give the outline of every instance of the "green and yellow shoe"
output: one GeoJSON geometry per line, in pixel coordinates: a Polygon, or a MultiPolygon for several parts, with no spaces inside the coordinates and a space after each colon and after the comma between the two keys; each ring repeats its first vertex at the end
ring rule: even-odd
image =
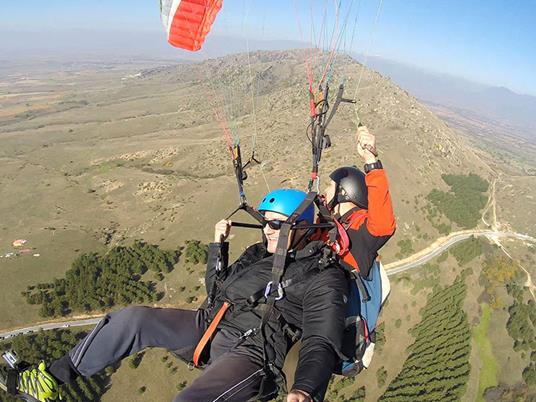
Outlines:
{"type": "Polygon", "coordinates": [[[22,371],[10,370],[5,374],[0,375],[0,387],[17,398],[30,402],[45,402],[61,400],[59,386],[56,380],[46,369],[46,363],[42,362],[36,367],[31,367],[22,371]]]}

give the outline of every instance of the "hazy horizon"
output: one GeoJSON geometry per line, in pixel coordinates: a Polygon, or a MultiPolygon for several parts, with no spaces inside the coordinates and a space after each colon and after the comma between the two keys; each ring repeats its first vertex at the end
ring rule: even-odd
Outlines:
{"type": "MultiPolygon", "coordinates": [[[[230,35],[213,34],[205,43],[202,50],[196,53],[183,51],[172,47],[167,43],[162,30],[95,30],[87,28],[77,29],[53,29],[46,32],[13,30],[0,30],[0,35],[3,39],[0,43],[1,60],[20,62],[22,60],[35,61],[39,59],[52,59],[67,63],[71,57],[76,61],[86,58],[104,58],[103,62],[119,58],[143,57],[171,62],[195,61],[213,57],[219,57],[236,53],[260,50],[288,50],[312,47],[310,43],[293,40],[246,40],[242,37],[230,35]],[[132,46],[134,40],[136,45],[132,46]]],[[[503,88],[522,96],[536,97],[536,93],[523,92],[508,86],[476,80],[449,72],[437,70],[421,65],[376,54],[355,53],[350,55],[363,63],[366,59],[378,59],[399,64],[415,69],[419,69],[428,74],[459,79],[481,86],[503,88]]]]}
{"type": "MultiPolygon", "coordinates": [[[[248,40],[250,45],[257,41],[306,43],[305,47],[317,47],[324,50],[332,48],[332,38],[337,38],[336,48],[346,54],[368,54],[423,68],[429,71],[461,77],[488,85],[509,88],[514,92],[536,96],[536,55],[533,42],[536,32],[532,17],[536,12],[536,4],[529,2],[508,3],[498,0],[469,2],[458,0],[422,3],[422,1],[388,2],[382,0],[337,2],[273,0],[269,3],[257,3],[250,0],[225,0],[205,44],[206,48],[217,44],[217,36],[241,38],[244,51],[248,40]]],[[[112,2],[81,0],[75,2],[64,0],[44,3],[36,0],[4,0],[0,6],[0,52],[5,55],[14,51],[42,52],[44,48],[62,53],[106,51],[124,54],[158,56],[182,59],[190,58],[186,51],[175,49],[167,44],[160,19],[158,2],[141,0],[119,0],[112,2]]]]}

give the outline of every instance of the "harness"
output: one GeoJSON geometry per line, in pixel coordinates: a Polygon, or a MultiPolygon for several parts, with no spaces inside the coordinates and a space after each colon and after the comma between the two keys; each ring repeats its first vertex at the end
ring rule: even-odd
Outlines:
{"type": "MultiPolygon", "coordinates": [[[[358,289],[363,302],[370,301],[370,296],[365,285],[357,262],[350,251],[350,242],[348,238],[347,232],[349,229],[356,230],[362,225],[367,217],[367,211],[359,208],[354,208],[341,217],[341,223],[335,220],[338,224],[339,233],[343,233],[346,237],[347,243],[343,241],[339,247],[337,254],[342,267],[348,272],[358,289]]],[[[343,239],[342,235],[339,239],[343,239]]]]}
{"type": "MultiPolygon", "coordinates": [[[[193,360],[194,365],[199,366],[202,354],[224,316],[231,306],[240,311],[256,310],[262,318],[258,327],[242,329],[243,333],[238,342],[238,345],[251,337],[258,335],[262,337],[263,351],[263,369],[264,373],[258,397],[262,399],[271,396],[272,389],[268,386],[284,376],[274,364],[276,352],[268,337],[267,326],[268,322],[276,322],[288,338],[294,343],[301,338],[301,330],[289,324],[277,307],[277,302],[285,298],[285,290],[315,274],[325,267],[338,261],[347,272],[351,281],[357,289],[353,297],[359,297],[363,303],[371,299],[357,265],[350,251],[351,245],[346,230],[357,229],[364,221],[367,215],[366,211],[356,208],[338,219],[334,219],[315,192],[310,192],[296,210],[281,227],[279,239],[273,259],[271,278],[267,285],[249,296],[244,305],[233,305],[226,299],[216,313],[209,326],[195,350],[193,360]],[[299,228],[317,230],[306,250],[322,251],[319,266],[289,278],[283,279],[289,255],[287,244],[292,231],[299,228]],[[311,225],[296,226],[297,218],[314,202],[320,210],[318,222],[311,225]]],[[[216,277],[208,298],[210,307],[214,305],[217,290],[223,283],[222,277],[228,262],[219,253],[216,265],[216,277]]],[[[364,323],[364,343],[370,342],[366,323],[364,323]]],[[[242,274],[238,274],[235,279],[239,279],[249,269],[243,269],[242,274]]],[[[223,243],[219,251],[228,247],[228,243],[223,243]]],[[[293,251],[290,257],[294,257],[293,251]]]]}
{"type": "Polygon", "coordinates": [[[266,394],[266,388],[270,381],[281,377],[281,373],[279,373],[273,363],[275,359],[275,351],[272,346],[268,341],[266,331],[266,325],[274,310],[276,301],[281,300],[284,296],[284,291],[281,280],[285,271],[288,249],[288,243],[291,230],[299,217],[317,198],[317,192],[310,191],[302,202],[298,207],[282,226],[280,232],[274,256],[271,281],[267,285],[264,294],[266,301],[264,310],[258,330],[262,337],[263,343],[263,366],[265,375],[261,383],[259,394],[262,396],[266,394]],[[273,289],[278,291],[274,294],[273,289]]]}
{"type": "MultiPolygon", "coordinates": [[[[327,222],[327,218],[332,220],[328,213],[324,222],[310,225],[296,225],[297,220],[302,213],[314,202],[320,203],[316,192],[310,192],[300,205],[281,227],[277,246],[273,258],[271,278],[265,287],[257,291],[248,297],[244,306],[233,305],[243,310],[255,310],[260,313],[261,319],[258,327],[247,329],[240,338],[239,343],[250,337],[258,335],[262,337],[263,351],[263,370],[265,375],[262,380],[258,397],[265,398],[272,395],[272,390],[267,387],[283,377],[283,373],[274,365],[276,354],[275,350],[268,338],[267,325],[268,321],[277,322],[286,335],[293,343],[301,338],[301,331],[288,323],[277,308],[276,303],[285,297],[285,289],[307,279],[325,266],[320,262],[318,269],[313,268],[295,276],[282,280],[289,257],[288,240],[293,230],[299,229],[334,228],[333,222],[327,222]]],[[[192,360],[194,365],[200,367],[202,354],[224,316],[232,305],[229,301],[225,300],[215,315],[205,333],[195,349],[194,356],[192,360]]],[[[222,259],[222,254],[219,253],[216,263],[216,277],[207,301],[208,306],[214,306],[217,290],[221,285],[227,262],[222,259]]],[[[323,251],[327,248],[323,241],[310,242],[306,250],[323,251]]],[[[238,274],[235,280],[239,279],[242,275],[238,274]]],[[[329,260],[325,262],[330,264],[334,260],[329,260]]],[[[220,251],[226,246],[221,246],[220,251]]],[[[248,269],[244,269],[244,274],[248,269]]],[[[291,257],[294,257],[293,251],[291,257]]]]}
{"type": "Polygon", "coordinates": [[[329,98],[329,92],[330,88],[328,83],[326,82],[325,86],[319,85],[319,100],[316,101],[311,82],[309,86],[309,98],[310,122],[306,130],[307,136],[312,146],[312,167],[307,191],[311,191],[316,183],[316,191],[319,192],[319,181],[318,170],[323,150],[331,146],[331,139],[326,133],[327,127],[335,115],[341,102],[351,103],[355,104],[356,100],[343,98],[344,90],[344,84],[340,83],[334,103],[330,111],[329,98]]]}
{"type": "Polygon", "coordinates": [[[337,253],[342,262],[349,265],[354,270],[360,271],[360,269],[357,262],[350,251],[350,244],[347,233],[348,230],[357,230],[364,222],[368,215],[367,211],[360,208],[353,208],[340,218],[340,223],[337,219],[338,228],[340,237],[339,238],[340,242],[332,247],[338,247],[337,253]],[[344,241],[342,234],[347,237],[344,241]]]}

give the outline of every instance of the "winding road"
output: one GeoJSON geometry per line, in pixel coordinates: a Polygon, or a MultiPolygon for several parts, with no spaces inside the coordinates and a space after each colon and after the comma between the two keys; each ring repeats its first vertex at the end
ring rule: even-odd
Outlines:
{"type": "MultiPolygon", "coordinates": [[[[452,233],[447,236],[438,239],[429,246],[407,258],[385,265],[387,271],[389,276],[393,276],[421,266],[442,253],[455,244],[474,236],[478,237],[483,236],[496,243],[502,248],[502,245],[497,241],[501,238],[514,238],[527,242],[536,243],[536,239],[524,234],[491,230],[466,230],[452,233]]],[[[95,316],[73,319],[66,321],[46,322],[23,328],[4,330],[0,333],[0,340],[5,339],[19,335],[27,334],[42,330],[47,330],[83,326],[95,325],[104,315],[95,316]]],[[[530,276],[527,271],[528,278],[527,285],[534,298],[535,295],[534,288],[530,276]]],[[[503,251],[508,254],[503,247],[503,251]]]]}
{"type": "Polygon", "coordinates": [[[94,325],[99,322],[103,315],[99,315],[91,318],[75,319],[68,321],[64,321],[48,322],[37,324],[33,326],[11,330],[3,332],[0,332],[0,340],[5,339],[19,335],[24,335],[43,330],[59,329],[64,328],[84,326],[94,325]]]}
{"type": "Polygon", "coordinates": [[[442,253],[450,247],[459,242],[467,239],[473,236],[478,237],[483,236],[494,242],[501,238],[515,238],[519,240],[536,243],[536,239],[524,234],[509,232],[505,232],[483,229],[485,230],[467,230],[454,232],[444,237],[439,238],[433,243],[424,249],[404,259],[388,264],[384,265],[388,272],[388,275],[395,275],[424,264],[442,253]]]}

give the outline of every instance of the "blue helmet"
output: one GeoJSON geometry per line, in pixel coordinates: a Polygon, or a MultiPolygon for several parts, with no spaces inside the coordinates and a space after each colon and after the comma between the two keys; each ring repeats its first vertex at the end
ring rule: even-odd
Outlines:
{"type": "MultiPolygon", "coordinates": [[[[306,197],[306,193],[302,191],[293,189],[278,189],[268,193],[259,204],[258,210],[261,212],[269,211],[279,213],[287,216],[288,217],[296,210],[306,197]]],[[[297,221],[304,220],[311,224],[314,222],[314,204],[310,204],[298,219],[297,221]]]]}

